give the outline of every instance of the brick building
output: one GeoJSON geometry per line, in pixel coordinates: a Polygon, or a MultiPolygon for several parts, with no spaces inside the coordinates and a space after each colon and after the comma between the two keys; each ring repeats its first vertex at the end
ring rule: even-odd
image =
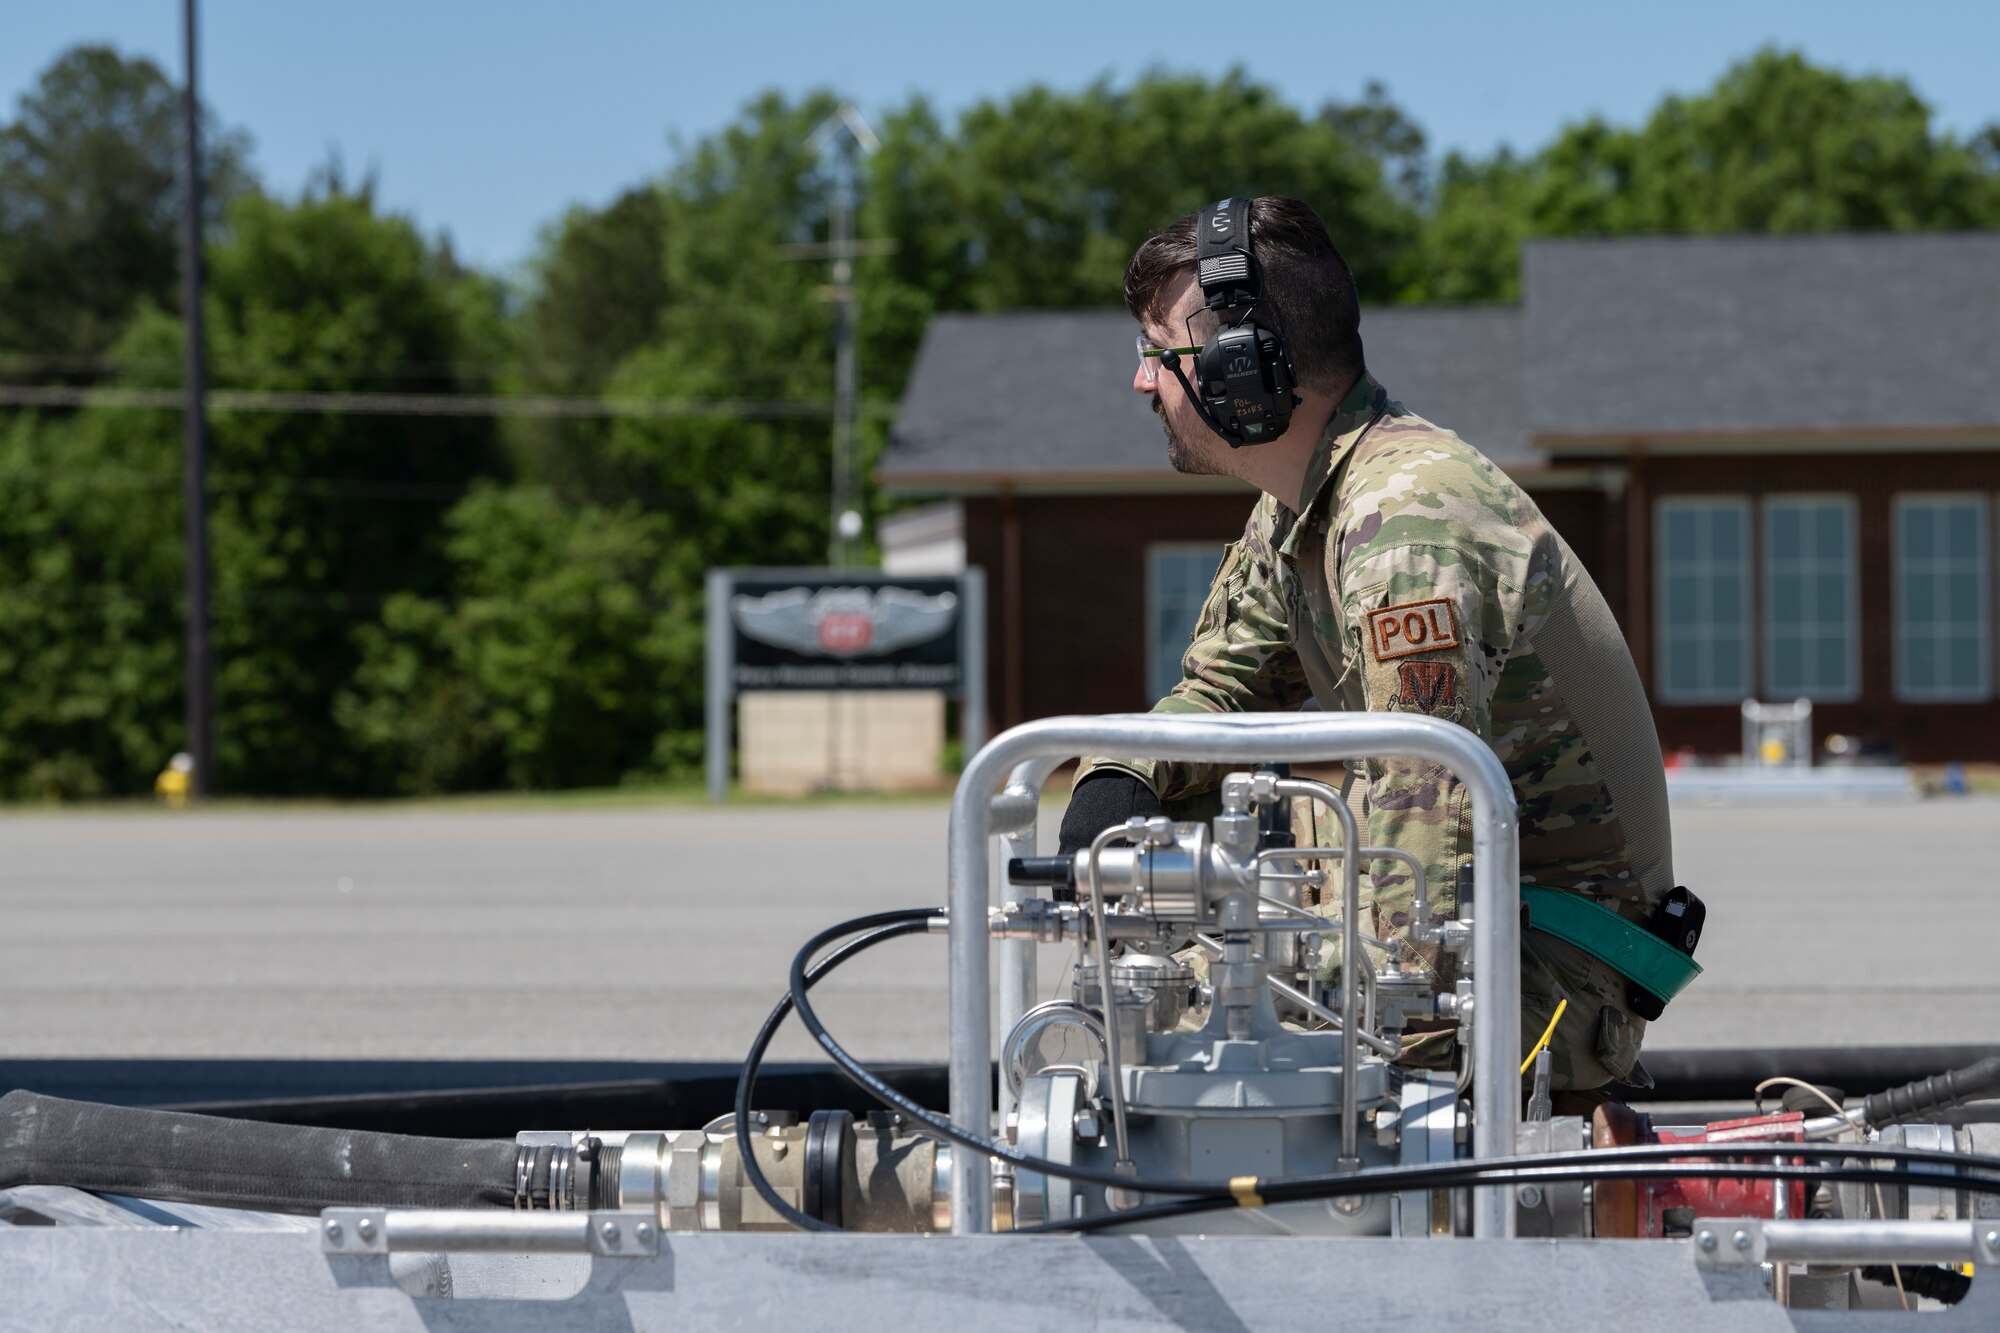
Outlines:
{"type": "MultiPolygon", "coordinates": [[[[2000,502],[2000,234],[1615,239],[1530,243],[1518,307],[1367,309],[1361,326],[1371,369],[1397,399],[1477,445],[1525,486],[1589,568],[1627,632],[1666,747],[1734,751],[1742,698],[1813,699],[1817,739],[1836,732],[1894,746],[1908,761],[2000,760],[2000,698],[1995,698],[1997,526],[2000,502]]],[[[907,529],[947,527],[989,579],[990,696],[996,727],[1047,714],[1142,709],[1170,684],[1222,546],[1240,533],[1253,493],[1226,479],[1180,477],[1166,466],[1159,424],[1130,386],[1132,321],[1121,310],[939,316],[929,327],[878,476],[886,489],[944,500],[907,529]]]]}

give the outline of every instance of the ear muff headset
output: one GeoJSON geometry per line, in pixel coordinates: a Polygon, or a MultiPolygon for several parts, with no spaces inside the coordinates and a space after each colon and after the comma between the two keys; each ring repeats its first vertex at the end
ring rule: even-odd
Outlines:
{"type": "Polygon", "coordinates": [[[1293,358],[1280,329],[1260,319],[1261,274],[1252,249],[1249,198],[1228,198],[1202,209],[1196,220],[1197,276],[1207,310],[1218,312],[1222,323],[1194,357],[1195,384],[1189,382],[1177,353],[1165,352],[1160,361],[1176,377],[1204,422],[1234,448],[1276,438],[1285,432],[1297,400],[1293,358]]]}

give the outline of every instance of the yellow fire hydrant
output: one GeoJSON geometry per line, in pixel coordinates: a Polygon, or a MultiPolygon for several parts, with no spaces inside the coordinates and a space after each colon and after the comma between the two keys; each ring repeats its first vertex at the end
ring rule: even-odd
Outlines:
{"type": "Polygon", "coordinates": [[[156,778],[155,787],[156,795],[171,807],[179,808],[187,804],[192,786],[194,762],[189,754],[181,752],[172,756],[167,765],[156,778]]]}

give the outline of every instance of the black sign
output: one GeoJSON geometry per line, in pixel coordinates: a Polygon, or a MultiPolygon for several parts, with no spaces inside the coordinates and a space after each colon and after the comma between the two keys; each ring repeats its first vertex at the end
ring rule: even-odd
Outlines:
{"type": "Polygon", "coordinates": [[[903,578],[887,581],[830,572],[821,576],[739,575],[733,582],[728,610],[734,633],[733,686],[740,690],[933,689],[956,692],[961,688],[959,579],[953,577],[903,578]]]}

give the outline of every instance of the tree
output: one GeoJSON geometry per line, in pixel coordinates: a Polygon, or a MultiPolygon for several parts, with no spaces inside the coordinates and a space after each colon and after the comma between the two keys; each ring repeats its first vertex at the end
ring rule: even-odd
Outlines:
{"type": "Polygon", "coordinates": [[[386,601],[380,622],[363,631],[360,668],[334,708],[339,723],[402,792],[423,793],[497,786],[550,787],[611,784],[659,765],[657,741],[677,677],[700,676],[700,637],[676,611],[665,573],[663,522],[633,506],[565,505],[544,487],[478,486],[447,519],[450,599],[399,594],[386,601]]]}
{"type": "Polygon", "coordinates": [[[1731,67],[1705,95],[1665,98],[1639,129],[1616,128],[1595,117],[1570,126],[1531,160],[1518,163],[1504,153],[1485,162],[1448,160],[1424,243],[1422,275],[1406,293],[1416,299],[1505,299],[1517,294],[1518,244],[1525,236],[1918,230],[2000,226],[2000,171],[1990,152],[1933,129],[1931,111],[1904,79],[1846,74],[1814,66],[1797,54],[1768,48],[1731,67]]]}
{"type": "Polygon", "coordinates": [[[1385,292],[1418,219],[1387,185],[1380,160],[1329,121],[1308,119],[1267,87],[1234,70],[1218,80],[1154,72],[1121,89],[1102,79],[1076,95],[1034,87],[1001,103],[981,102],[960,117],[954,148],[955,204],[964,220],[974,263],[962,304],[973,309],[1120,305],[1124,265],[1140,241],[1168,221],[1227,194],[1290,194],[1305,199],[1322,214],[1366,296],[1385,292]]]}
{"type": "MultiPolygon", "coordinates": [[[[125,59],[106,46],[80,46],[59,57],[20,100],[16,120],[0,127],[0,349],[29,359],[43,374],[88,368],[114,343],[141,304],[178,307],[180,186],[180,91],[150,59],[125,59]]],[[[205,118],[206,211],[213,223],[235,198],[254,188],[246,165],[248,139],[205,118]]]]}
{"type": "MultiPolygon", "coordinates": [[[[359,662],[356,634],[396,593],[444,594],[441,515],[474,479],[498,467],[491,422],[453,418],[253,410],[215,413],[211,424],[211,541],[219,783],[223,790],[272,794],[363,791],[388,785],[392,775],[372,770],[331,716],[332,702],[359,662]]],[[[44,683],[34,705],[43,721],[15,715],[6,722],[21,750],[11,765],[0,748],[0,781],[31,787],[37,757],[70,755],[68,789],[133,791],[180,745],[180,414],[90,408],[66,429],[33,420],[16,425],[18,470],[54,471],[24,503],[0,507],[0,585],[45,574],[56,586],[0,605],[0,637],[14,646],[16,670],[44,683]],[[126,681],[138,712],[107,731],[97,681],[126,681]],[[116,611],[125,655],[91,643],[116,611]]],[[[451,392],[478,387],[458,370],[466,344],[491,316],[491,289],[460,271],[405,220],[379,215],[367,188],[352,192],[332,178],[292,204],[246,194],[231,208],[225,240],[211,251],[207,317],[218,389],[451,392]]],[[[178,382],[180,321],[155,308],[142,313],[111,354],[124,385],[165,388],[178,382]]]]}
{"type": "Polygon", "coordinates": [[[181,742],[181,643],[178,460],[173,442],[162,439],[158,426],[125,413],[87,412],[66,420],[19,414],[0,429],[0,648],[0,797],[39,799],[105,796],[143,791],[181,742]]]}
{"type": "MultiPolygon", "coordinates": [[[[627,190],[603,209],[573,208],[545,234],[530,297],[519,321],[515,382],[526,393],[570,396],[599,394],[626,356],[657,339],[668,298],[665,268],[665,203],[657,186],[644,185],[627,190]]],[[[587,493],[618,485],[621,478],[608,474],[600,453],[609,430],[603,421],[588,419],[524,419],[513,423],[509,434],[522,451],[528,471],[548,482],[587,493]]]]}
{"type": "Polygon", "coordinates": [[[1424,223],[1408,278],[1399,295],[1405,300],[1459,303],[1519,299],[1520,245],[1530,229],[1528,193],[1533,177],[1533,164],[1521,162],[1504,148],[1488,159],[1474,159],[1458,153],[1448,154],[1437,174],[1429,213],[1424,223]]]}

